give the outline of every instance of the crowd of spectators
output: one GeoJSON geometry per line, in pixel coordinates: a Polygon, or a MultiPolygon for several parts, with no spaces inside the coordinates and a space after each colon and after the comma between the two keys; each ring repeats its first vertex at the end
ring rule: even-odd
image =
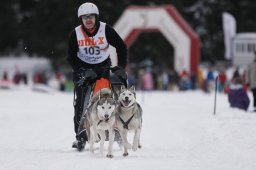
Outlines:
{"type": "MultiPolygon", "coordinates": [[[[152,69],[146,68],[142,68],[136,71],[132,70],[128,71],[128,79],[129,85],[134,85],[137,90],[152,90],[175,91],[182,91],[200,89],[207,93],[213,92],[215,85],[215,80],[218,75],[218,92],[223,92],[227,94],[228,86],[232,80],[226,74],[225,70],[214,70],[211,66],[206,69],[199,68],[197,73],[192,73],[187,70],[183,70],[183,71],[179,73],[175,70],[169,69],[158,71],[152,69]]],[[[72,82],[71,78],[67,78],[65,74],[61,72],[56,72],[50,74],[42,70],[43,71],[38,71],[32,74],[30,78],[33,84],[41,84],[50,85],[54,79],[56,85],[58,83],[58,89],[62,91],[71,90],[72,82]]],[[[1,81],[7,81],[17,85],[19,84],[23,84],[27,85],[29,77],[27,73],[22,73],[17,71],[10,77],[7,72],[2,73],[1,81]]],[[[234,76],[240,76],[239,70],[237,68],[234,73],[234,76]]],[[[241,75],[243,80],[245,83],[245,79],[244,75],[241,75]]]]}
{"type": "Polygon", "coordinates": [[[50,86],[58,90],[63,91],[72,91],[73,87],[73,85],[72,81],[67,79],[65,74],[64,74],[61,72],[49,73],[43,70],[34,72],[32,75],[31,73],[19,72],[17,69],[14,74],[8,74],[8,72],[4,72],[1,74],[0,75],[2,75],[0,79],[0,86],[2,87],[6,87],[10,85],[18,85],[41,85],[50,86]]]}
{"type": "MultiPolygon", "coordinates": [[[[228,70],[223,68],[215,69],[211,66],[203,68],[198,68],[197,73],[189,72],[188,70],[184,70],[179,73],[174,70],[168,69],[157,71],[151,68],[141,68],[135,72],[134,70],[129,70],[128,75],[128,81],[129,85],[135,86],[137,90],[152,91],[150,90],[173,91],[179,91],[196,90],[200,89],[206,93],[210,93],[217,89],[217,92],[227,94],[230,106],[245,110],[248,110],[250,100],[247,93],[248,91],[248,78],[246,69],[241,69],[238,67],[232,70],[232,73],[228,72],[228,70]]],[[[47,86],[51,86],[61,91],[73,91],[73,84],[71,78],[67,78],[67,76],[61,72],[57,72],[49,74],[44,71],[36,71],[33,75],[29,77],[26,73],[22,73],[16,70],[14,74],[10,77],[7,72],[1,74],[0,84],[3,83],[11,83],[15,85],[23,84],[28,86],[28,79],[30,78],[33,85],[39,84],[43,84],[47,86]]]]}

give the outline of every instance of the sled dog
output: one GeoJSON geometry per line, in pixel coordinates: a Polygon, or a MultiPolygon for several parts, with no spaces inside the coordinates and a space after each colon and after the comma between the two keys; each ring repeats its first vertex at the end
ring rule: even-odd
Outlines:
{"type": "Polygon", "coordinates": [[[118,128],[123,142],[124,150],[123,156],[128,156],[128,149],[132,148],[133,152],[137,150],[137,148],[141,148],[140,141],[140,136],[142,125],[142,109],[140,105],[136,102],[136,98],[135,89],[133,86],[129,88],[125,88],[124,86],[121,86],[121,89],[119,93],[118,100],[118,105],[116,109],[116,118],[117,126],[118,128]],[[128,142],[127,137],[127,133],[130,131],[134,131],[134,136],[132,145],[128,142]]]}
{"type": "Polygon", "coordinates": [[[104,142],[106,138],[106,135],[105,130],[108,130],[109,134],[109,141],[107,157],[109,158],[113,158],[113,154],[112,152],[114,140],[115,135],[113,127],[115,123],[115,116],[116,102],[114,99],[112,91],[109,89],[105,88],[103,89],[102,89],[97,93],[95,95],[92,99],[91,105],[89,106],[88,111],[88,116],[87,114],[85,125],[89,140],[90,147],[90,151],[94,153],[94,149],[93,146],[95,142],[99,142],[100,140],[100,153],[104,154],[103,153],[104,147],[104,142]]]}

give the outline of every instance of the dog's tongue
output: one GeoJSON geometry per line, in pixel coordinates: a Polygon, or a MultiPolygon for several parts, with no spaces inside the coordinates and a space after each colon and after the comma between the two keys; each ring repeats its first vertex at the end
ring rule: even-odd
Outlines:
{"type": "Polygon", "coordinates": [[[124,100],[123,102],[125,106],[128,106],[130,102],[129,100],[124,100]]]}

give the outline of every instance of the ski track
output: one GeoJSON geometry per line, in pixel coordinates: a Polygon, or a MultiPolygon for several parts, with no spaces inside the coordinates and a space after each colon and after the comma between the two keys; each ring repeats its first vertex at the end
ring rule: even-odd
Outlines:
{"type": "MultiPolygon", "coordinates": [[[[78,152],[70,147],[75,137],[73,130],[73,94],[63,93],[52,91],[48,93],[34,92],[27,88],[20,88],[22,89],[0,90],[0,170],[15,170],[19,169],[30,170],[68,170],[72,169],[115,170],[129,170],[133,169],[162,170],[225,170],[229,169],[236,170],[256,170],[256,114],[235,109],[230,108],[227,100],[227,96],[223,94],[217,94],[217,105],[216,116],[213,115],[213,108],[214,94],[206,94],[200,91],[180,92],[137,92],[137,98],[143,109],[143,127],[141,135],[141,140],[142,148],[134,152],[129,149],[129,157],[122,157],[123,152],[115,142],[114,147],[114,159],[106,159],[107,145],[106,141],[104,155],[99,154],[99,145],[96,144],[96,149],[94,153],[89,152],[88,144],[83,152],[78,152]]],[[[129,141],[131,142],[133,133],[129,133],[129,141]]]]}

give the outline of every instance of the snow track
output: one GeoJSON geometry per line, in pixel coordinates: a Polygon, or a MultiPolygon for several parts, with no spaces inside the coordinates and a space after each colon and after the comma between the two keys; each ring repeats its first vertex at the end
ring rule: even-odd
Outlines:
{"type": "MultiPolygon", "coordinates": [[[[73,110],[72,105],[73,95],[51,91],[50,93],[35,92],[28,89],[24,88],[22,89],[0,90],[0,170],[15,170],[19,169],[30,170],[68,170],[72,169],[109,170],[139,170],[143,169],[152,170],[225,170],[229,169],[236,170],[256,170],[256,114],[235,109],[230,108],[227,100],[227,96],[218,94],[217,103],[217,115],[213,117],[213,94],[205,94],[200,91],[188,92],[156,92],[144,93],[138,92],[137,97],[144,111],[143,116],[143,127],[141,135],[142,148],[134,152],[130,149],[128,157],[122,157],[122,151],[115,142],[114,147],[114,158],[110,159],[106,158],[107,146],[103,156],[99,152],[99,146],[96,144],[97,149],[94,154],[90,153],[87,143],[85,151],[80,153],[70,147],[75,137],[73,130],[73,110]]],[[[129,134],[130,142],[133,137],[129,134]]]]}

